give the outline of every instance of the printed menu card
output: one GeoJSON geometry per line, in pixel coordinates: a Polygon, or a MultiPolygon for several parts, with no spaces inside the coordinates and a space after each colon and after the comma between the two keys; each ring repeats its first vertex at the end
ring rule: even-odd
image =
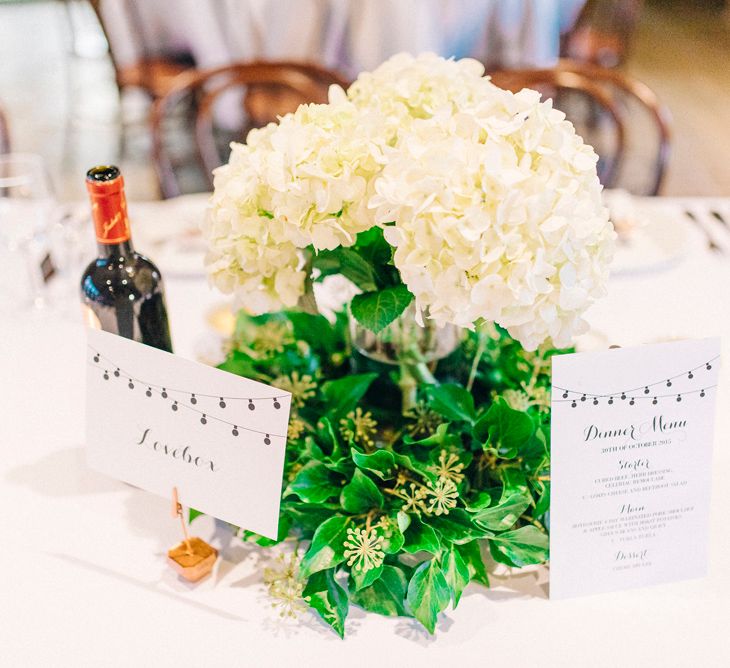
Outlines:
{"type": "Polygon", "coordinates": [[[172,498],[173,487],[177,488],[180,502],[200,511],[270,538],[276,538],[291,394],[265,384],[241,377],[102,331],[89,330],[87,354],[87,461],[91,468],[161,496],[172,498]]]}
{"type": "Polygon", "coordinates": [[[707,572],[708,534],[712,449],[720,350],[718,338],[656,344],[598,352],[561,355],[553,358],[551,449],[550,597],[562,598],[631,588],[702,576],[707,572]]]}

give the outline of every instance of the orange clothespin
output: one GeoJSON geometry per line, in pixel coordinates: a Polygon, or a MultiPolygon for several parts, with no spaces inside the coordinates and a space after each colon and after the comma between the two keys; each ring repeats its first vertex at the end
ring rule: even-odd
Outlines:
{"type": "Polygon", "coordinates": [[[177,487],[173,487],[172,494],[172,516],[180,518],[184,538],[182,542],[168,551],[168,562],[179,575],[190,582],[197,582],[210,573],[217,558],[217,550],[198,537],[190,537],[183,514],[182,505],[179,500],[177,487]]]}

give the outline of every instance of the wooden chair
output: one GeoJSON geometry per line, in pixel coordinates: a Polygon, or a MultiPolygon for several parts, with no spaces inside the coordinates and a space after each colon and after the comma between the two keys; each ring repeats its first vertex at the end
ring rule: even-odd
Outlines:
{"type": "Polygon", "coordinates": [[[561,37],[561,56],[578,61],[609,67],[616,67],[625,61],[629,48],[630,42],[640,15],[644,0],[588,0],[580,12],[572,28],[561,37]]]}
{"type": "Polygon", "coordinates": [[[593,144],[599,156],[598,171],[602,184],[607,187],[623,186],[636,194],[656,195],[660,191],[670,153],[670,113],[647,85],[616,70],[565,59],[561,59],[554,69],[518,70],[503,70],[490,73],[494,84],[515,92],[523,88],[539,89],[545,97],[553,97],[555,106],[565,112],[587,142],[593,144]],[[633,175],[629,185],[625,185],[626,173],[636,167],[627,159],[632,156],[633,162],[646,147],[647,135],[642,128],[640,142],[628,152],[628,138],[634,124],[640,120],[636,107],[643,111],[644,121],[648,119],[656,137],[656,149],[649,151],[648,161],[650,165],[649,173],[644,175],[645,187],[639,188],[633,175]],[[577,111],[575,104],[576,97],[589,101],[581,118],[577,111]],[[611,126],[613,138],[611,149],[606,145],[605,134],[606,121],[611,126]]]}
{"type": "MultiPolygon", "coordinates": [[[[191,57],[185,54],[180,54],[161,56],[149,54],[144,54],[136,62],[125,65],[120,64],[115,57],[114,49],[110,39],[101,7],[102,0],[89,0],[109,45],[109,54],[115,73],[116,82],[120,93],[126,88],[138,88],[144,91],[153,100],[163,96],[170,90],[174,79],[180,74],[195,67],[191,57]]],[[[136,35],[143,35],[141,20],[135,5],[135,0],[113,0],[122,3],[125,14],[136,35]]]]}
{"type": "Polygon", "coordinates": [[[174,163],[170,154],[169,143],[165,141],[166,122],[174,117],[176,109],[192,97],[197,102],[187,108],[193,113],[192,128],[184,128],[188,135],[192,135],[198,160],[204,171],[206,187],[212,189],[212,170],[227,160],[226,148],[232,140],[242,140],[251,128],[266,125],[278,116],[295,110],[300,104],[312,102],[319,103],[326,102],[329,86],[334,83],[347,88],[348,83],[336,73],[314,65],[286,62],[256,62],[235,64],[214,69],[184,73],[176,79],[171,89],[153,105],[151,119],[152,141],[152,154],[163,197],[167,198],[182,194],[174,163]],[[229,102],[242,100],[237,109],[241,111],[239,127],[223,130],[216,125],[215,105],[225,93],[229,102]]]}

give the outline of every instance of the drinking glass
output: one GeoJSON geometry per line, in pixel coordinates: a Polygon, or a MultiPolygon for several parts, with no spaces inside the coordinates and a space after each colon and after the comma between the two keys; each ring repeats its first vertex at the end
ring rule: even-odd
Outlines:
{"type": "Polygon", "coordinates": [[[48,173],[41,157],[33,154],[12,153],[0,155],[0,303],[4,311],[27,308],[42,309],[45,305],[45,281],[51,271],[52,264],[49,260],[47,234],[57,212],[56,203],[48,173]]]}
{"type": "Polygon", "coordinates": [[[52,217],[53,223],[47,231],[47,241],[55,272],[53,280],[46,285],[46,297],[59,317],[77,320],[79,309],[79,288],[81,274],[92,257],[96,256],[95,238],[93,232],[88,202],[81,204],[66,204],[60,207],[58,214],[52,217]]]}

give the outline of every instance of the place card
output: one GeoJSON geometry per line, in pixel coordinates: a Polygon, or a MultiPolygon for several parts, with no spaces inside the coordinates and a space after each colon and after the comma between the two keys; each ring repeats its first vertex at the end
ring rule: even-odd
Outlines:
{"type": "Polygon", "coordinates": [[[99,330],[88,330],[87,369],[87,458],[90,468],[169,499],[175,486],[181,502],[202,512],[270,538],[277,538],[280,499],[291,394],[265,384],[241,377],[99,330]]]}
{"type": "Polygon", "coordinates": [[[712,448],[720,349],[718,338],[656,344],[597,352],[553,356],[551,452],[550,563],[550,597],[554,599],[637,587],[703,576],[707,571],[712,448]]]}

